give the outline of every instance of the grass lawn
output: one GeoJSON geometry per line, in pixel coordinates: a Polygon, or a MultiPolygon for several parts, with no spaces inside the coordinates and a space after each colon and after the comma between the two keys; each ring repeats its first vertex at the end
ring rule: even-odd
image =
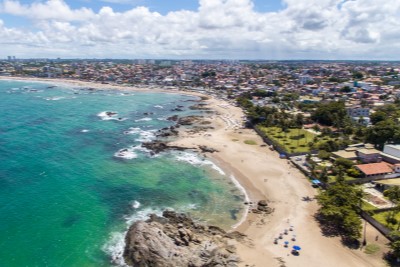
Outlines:
{"type": "MultiPolygon", "coordinates": [[[[383,225],[393,230],[395,230],[398,228],[398,224],[388,224],[386,219],[390,214],[393,211],[387,211],[383,212],[379,212],[372,215],[374,219],[381,223],[383,225]]],[[[398,222],[400,222],[400,213],[397,213],[394,217],[397,221],[398,222]]]]}
{"type": "Polygon", "coordinates": [[[290,153],[304,152],[308,152],[311,150],[308,142],[313,142],[316,135],[302,129],[290,129],[289,128],[287,132],[283,132],[281,128],[277,127],[263,127],[259,126],[259,128],[266,136],[274,141],[284,148],[284,150],[290,153]]]}
{"type": "MultiPolygon", "coordinates": [[[[328,176],[328,183],[331,183],[336,182],[336,176],[334,176],[330,175],[332,176],[328,176]]],[[[349,181],[358,179],[359,178],[350,177],[352,176],[345,175],[344,178],[345,181],[349,181]]]]}
{"type": "Polygon", "coordinates": [[[369,244],[365,247],[364,252],[365,253],[371,255],[376,253],[380,251],[380,246],[376,244],[369,244]]]}
{"type": "Polygon", "coordinates": [[[372,211],[377,209],[376,207],[369,203],[365,201],[362,201],[362,209],[365,211],[372,211]]]}
{"type": "Polygon", "coordinates": [[[244,143],[250,145],[257,145],[256,141],[252,140],[245,140],[244,143]]]}

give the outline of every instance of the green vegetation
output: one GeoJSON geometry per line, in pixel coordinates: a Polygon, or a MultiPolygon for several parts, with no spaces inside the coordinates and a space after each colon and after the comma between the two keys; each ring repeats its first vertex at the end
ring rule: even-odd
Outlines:
{"type": "Polygon", "coordinates": [[[275,142],[279,145],[286,151],[289,153],[306,152],[310,152],[311,148],[310,143],[314,142],[315,134],[314,134],[302,129],[288,129],[285,131],[282,130],[282,128],[274,127],[266,127],[258,126],[258,129],[263,132],[266,136],[275,142]]]}
{"type": "Polygon", "coordinates": [[[380,246],[376,244],[369,244],[365,247],[364,252],[365,253],[371,255],[376,253],[380,251],[380,246]]]}
{"type": "MultiPolygon", "coordinates": [[[[331,183],[336,182],[338,179],[338,177],[334,175],[330,175],[329,177],[328,175],[328,181],[326,182],[331,183]]],[[[344,175],[343,179],[345,180],[343,181],[350,181],[358,179],[351,176],[345,175],[344,175]]]]}
{"type": "Polygon", "coordinates": [[[394,258],[399,258],[400,256],[400,232],[396,231],[395,231],[390,235],[396,240],[390,243],[391,250],[392,249],[391,253],[394,258]]]}
{"type": "Polygon", "coordinates": [[[346,184],[342,181],[338,181],[338,182],[328,187],[327,190],[321,192],[317,197],[318,202],[321,206],[318,212],[318,217],[323,228],[323,231],[342,236],[343,239],[347,241],[353,241],[358,240],[361,236],[361,231],[362,227],[361,220],[358,214],[360,208],[359,206],[361,202],[362,194],[362,190],[355,186],[346,184]]]}
{"type": "Polygon", "coordinates": [[[257,145],[257,142],[253,140],[245,140],[244,143],[248,145],[257,145]]]}
{"type": "Polygon", "coordinates": [[[369,203],[365,201],[362,201],[362,210],[367,211],[373,211],[377,209],[376,207],[369,203]]]}
{"type": "Polygon", "coordinates": [[[374,212],[372,216],[373,218],[383,225],[392,230],[396,230],[398,227],[398,222],[400,222],[400,214],[395,214],[394,216],[392,211],[385,211],[383,212],[374,212]]]}
{"type": "Polygon", "coordinates": [[[311,117],[314,121],[327,126],[333,126],[339,128],[344,127],[351,124],[350,118],[347,115],[344,102],[329,102],[327,103],[319,104],[316,110],[313,112],[311,117]]]}

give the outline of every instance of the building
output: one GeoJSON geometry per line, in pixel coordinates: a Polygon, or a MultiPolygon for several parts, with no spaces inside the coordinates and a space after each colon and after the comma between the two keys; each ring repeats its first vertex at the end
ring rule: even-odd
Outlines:
{"type": "Polygon", "coordinates": [[[369,108],[365,108],[360,106],[354,106],[346,109],[349,117],[369,117],[370,113],[370,109],[369,108]]]}
{"type": "Polygon", "coordinates": [[[363,173],[365,177],[371,177],[387,175],[393,173],[393,169],[392,168],[389,164],[382,162],[379,163],[373,163],[367,164],[355,165],[356,168],[363,173]]]}
{"type": "Polygon", "coordinates": [[[381,151],[381,156],[383,160],[392,164],[396,164],[400,163],[400,145],[396,144],[392,144],[390,145],[386,144],[384,147],[384,149],[382,153],[381,151]]]}
{"type": "Polygon", "coordinates": [[[383,152],[390,155],[400,158],[400,145],[396,145],[392,144],[394,145],[385,145],[384,148],[383,152]]]}
{"type": "Polygon", "coordinates": [[[381,152],[375,149],[370,149],[364,148],[356,151],[356,154],[359,160],[363,163],[377,163],[382,161],[381,152]]]}

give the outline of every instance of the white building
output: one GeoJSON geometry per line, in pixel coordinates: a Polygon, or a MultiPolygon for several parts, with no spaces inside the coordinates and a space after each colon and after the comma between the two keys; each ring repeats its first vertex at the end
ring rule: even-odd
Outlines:
{"type": "Polygon", "coordinates": [[[370,109],[368,108],[364,108],[360,106],[354,106],[346,109],[347,111],[348,116],[353,117],[369,117],[370,113],[370,109]]]}
{"type": "Polygon", "coordinates": [[[387,162],[393,164],[399,164],[400,162],[400,146],[399,144],[393,145],[395,144],[388,145],[388,144],[384,146],[384,148],[383,152],[381,152],[382,159],[387,162]]]}
{"type": "Polygon", "coordinates": [[[388,155],[394,156],[400,158],[400,145],[396,144],[398,145],[385,145],[384,148],[383,153],[390,154],[388,155]]]}
{"type": "Polygon", "coordinates": [[[312,80],[311,76],[307,75],[301,75],[303,76],[299,76],[299,82],[301,85],[305,85],[306,84],[310,81],[312,81],[312,80]]]}

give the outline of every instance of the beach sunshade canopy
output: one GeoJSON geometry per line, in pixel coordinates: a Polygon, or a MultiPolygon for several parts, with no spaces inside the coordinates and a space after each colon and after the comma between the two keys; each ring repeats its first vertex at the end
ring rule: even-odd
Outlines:
{"type": "Polygon", "coordinates": [[[301,250],[301,247],[296,245],[292,247],[294,248],[293,249],[297,251],[301,250]]]}

